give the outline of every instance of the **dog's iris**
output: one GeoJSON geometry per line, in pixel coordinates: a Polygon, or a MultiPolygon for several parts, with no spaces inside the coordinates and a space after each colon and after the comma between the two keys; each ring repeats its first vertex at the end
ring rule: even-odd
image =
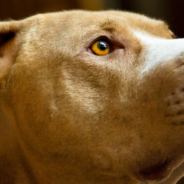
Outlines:
{"type": "Polygon", "coordinates": [[[97,55],[102,56],[109,54],[111,50],[110,47],[109,43],[105,41],[97,41],[91,46],[91,51],[92,49],[93,53],[97,55]]]}

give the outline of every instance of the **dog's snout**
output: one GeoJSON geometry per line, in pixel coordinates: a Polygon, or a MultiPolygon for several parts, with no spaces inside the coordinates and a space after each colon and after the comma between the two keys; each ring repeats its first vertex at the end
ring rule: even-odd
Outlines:
{"type": "Polygon", "coordinates": [[[175,64],[175,69],[177,69],[181,67],[184,67],[184,50],[179,56],[173,59],[173,60],[175,64]]]}
{"type": "Polygon", "coordinates": [[[182,87],[172,92],[167,99],[166,106],[166,110],[165,115],[166,119],[167,119],[171,120],[169,122],[174,125],[184,125],[184,87],[182,87]]]}
{"type": "Polygon", "coordinates": [[[142,52],[142,56],[141,59],[143,57],[145,61],[144,66],[141,73],[143,74],[158,66],[166,63],[171,60],[173,61],[177,61],[179,67],[184,65],[184,39],[168,39],[153,37],[137,32],[135,32],[136,36],[140,39],[141,42],[144,46],[144,48],[142,52]]]}

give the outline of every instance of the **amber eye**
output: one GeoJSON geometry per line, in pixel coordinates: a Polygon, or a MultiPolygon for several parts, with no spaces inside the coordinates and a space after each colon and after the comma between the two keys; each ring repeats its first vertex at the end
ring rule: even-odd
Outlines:
{"type": "Polygon", "coordinates": [[[97,41],[94,43],[93,44],[91,47],[92,52],[97,55],[102,56],[107,55],[111,52],[111,48],[109,43],[106,41],[100,40],[98,41],[97,41]]]}

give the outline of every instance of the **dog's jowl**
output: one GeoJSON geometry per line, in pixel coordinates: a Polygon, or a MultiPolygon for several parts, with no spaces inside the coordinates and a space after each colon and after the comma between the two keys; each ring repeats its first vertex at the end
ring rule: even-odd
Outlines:
{"type": "Polygon", "coordinates": [[[159,184],[175,184],[182,176],[184,171],[184,111],[184,39],[174,39],[174,35],[169,29],[166,23],[133,13],[117,11],[90,12],[86,11],[66,11],[58,13],[41,14],[18,21],[0,22],[0,184],[148,184],[152,183],[159,184]]]}

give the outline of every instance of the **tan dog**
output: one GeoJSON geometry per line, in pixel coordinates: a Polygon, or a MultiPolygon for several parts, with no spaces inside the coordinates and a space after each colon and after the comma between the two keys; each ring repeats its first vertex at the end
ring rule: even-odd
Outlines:
{"type": "Polygon", "coordinates": [[[173,35],[164,22],[153,20],[141,15],[126,12],[110,11],[98,12],[76,11],[37,15],[21,21],[0,22],[0,184],[133,184],[156,183],[173,184],[182,176],[184,169],[182,163],[184,159],[184,57],[184,40],[180,39],[174,40],[173,35]]]}

